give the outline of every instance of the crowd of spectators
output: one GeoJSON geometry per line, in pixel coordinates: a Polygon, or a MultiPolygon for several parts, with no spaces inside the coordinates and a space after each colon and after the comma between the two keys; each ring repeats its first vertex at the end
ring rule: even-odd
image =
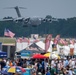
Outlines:
{"type": "Polygon", "coordinates": [[[19,58],[15,60],[7,59],[2,59],[0,62],[0,70],[4,69],[3,68],[3,67],[7,66],[11,66],[9,67],[14,66],[20,66],[24,68],[32,68],[31,73],[33,75],[41,75],[39,74],[44,75],[44,74],[47,75],[76,75],[76,58],[72,58],[68,57],[69,58],[65,57],[60,59],[54,58],[56,59],[49,59],[51,60],[47,59],[19,59],[19,58]]]}

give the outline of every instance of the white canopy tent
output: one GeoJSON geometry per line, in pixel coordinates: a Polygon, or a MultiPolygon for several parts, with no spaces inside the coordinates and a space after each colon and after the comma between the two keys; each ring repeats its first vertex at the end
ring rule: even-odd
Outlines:
{"type": "MultiPolygon", "coordinates": [[[[45,50],[45,43],[41,41],[37,42],[36,45],[37,45],[44,50],[45,50]]],[[[52,51],[52,47],[53,41],[51,41],[50,44],[50,46],[48,50],[47,51],[47,52],[51,52],[52,51]]]]}

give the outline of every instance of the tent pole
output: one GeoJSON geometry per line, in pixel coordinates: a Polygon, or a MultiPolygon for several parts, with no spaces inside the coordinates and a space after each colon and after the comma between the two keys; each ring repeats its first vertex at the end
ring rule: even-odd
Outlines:
{"type": "Polygon", "coordinates": [[[10,58],[10,46],[8,46],[7,51],[7,55],[8,53],[7,57],[10,58]]]}

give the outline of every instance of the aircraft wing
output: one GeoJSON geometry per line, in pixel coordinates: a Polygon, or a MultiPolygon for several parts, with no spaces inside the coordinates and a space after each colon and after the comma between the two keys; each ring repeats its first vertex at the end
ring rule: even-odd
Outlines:
{"type": "Polygon", "coordinates": [[[14,18],[5,17],[5,18],[0,19],[0,21],[12,21],[17,22],[15,21],[21,22],[25,21],[27,18],[26,19],[22,17],[14,18]]]}
{"type": "Polygon", "coordinates": [[[7,19],[5,18],[1,19],[0,20],[1,21],[13,21],[13,18],[8,19],[10,18],[7,19]]]}

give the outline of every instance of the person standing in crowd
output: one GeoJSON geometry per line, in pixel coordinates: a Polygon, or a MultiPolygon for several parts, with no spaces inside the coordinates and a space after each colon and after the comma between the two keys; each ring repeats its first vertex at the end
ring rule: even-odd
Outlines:
{"type": "Polygon", "coordinates": [[[74,71],[75,75],[76,75],[76,62],[75,64],[74,71]]]}
{"type": "Polygon", "coordinates": [[[69,68],[68,74],[70,75],[74,75],[73,74],[72,68],[69,68]]]}
{"type": "Polygon", "coordinates": [[[40,72],[41,72],[42,68],[42,65],[40,61],[38,61],[37,66],[37,71],[40,72]]]}
{"type": "Polygon", "coordinates": [[[64,68],[66,68],[69,64],[68,59],[65,57],[63,61],[64,68]]]}
{"type": "Polygon", "coordinates": [[[53,68],[55,63],[54,59],[52,59],[51,62],[51,68],[53,68]]]}
{"type": "Polygon", "coordinates": [[[45,74],[45,61],[43,59],[41,65],[42,63],[42,75],[45,74]]]}
{"type": "Polygon", "coordinates": [[[1,69],[2,71],[2,68],[6,66],[6,64],[3,59],[0,61],[1,69]]]}
{"type": "Polygon", "coordinates": [[[45,60],[45,71],[47,71],[49,65],[48,60],[45,60]]]}
{"type": "Polygon", "coordinates": [[[13,66],[13,61],[11,60],[10,59],[9,64],[10,67],[13,66]]]}
{"type": "Polygon", "coordinates": [[[76,73],[76,58],[74,58],[75,64],[74,69],[75,75],[76,73]]]}
{"type": "Polygon", "coordinates": [[[61,60],[60,59],[57,67],[58,71],[58,73],[59,75],[63,67],[63,64],[61,60]]]}
{"type": "Polygon", "coordinates": [[[72,60],[70,64],[70,67],[74,68],[75,64],[74,58],[72,58],[72,60]]]}
{"type": "MultiPolygon", "coordinates": [[[[1,63],[0,65],[0,70],[1,72],[1,63]]],[[[2,73],[0,73],[0,74],[1,74],[2,73]]]]}
{"type": "Polygon", "coordinates": [[[51,75],[51,74],[47,68],[46,73],[45,75],[51,75]]]}
{"type": "Polygon", "coordinates": [[[6,66],[9,66],[9,59],[7,59],[6,62],[6,66]]]}
{"type": "Polygon", "coordinates": [[[56,65],[55,63],[51,69],[51,73],[50,71],[51,75],[56,75],[56,65]]]}

